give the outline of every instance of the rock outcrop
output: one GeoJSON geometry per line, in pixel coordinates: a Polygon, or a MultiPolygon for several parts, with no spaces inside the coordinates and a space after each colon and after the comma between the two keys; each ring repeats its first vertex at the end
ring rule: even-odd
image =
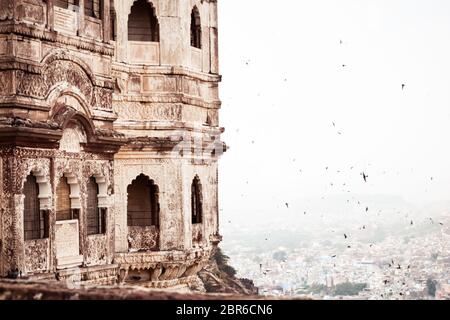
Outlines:
{"type": "Polygon", "coordinates": [[[211,258],[209,263],[203,270],[199,272],[199,276],[203,283],[205,289],[207,293],[220,293],[244,295],[258,295],[258,288],[256,288],[252,280],[248,279],[244,279],[236,277],[236,270],[228,264],[230,258],[223,254],[221,248],[217,248],[211,258]]]}

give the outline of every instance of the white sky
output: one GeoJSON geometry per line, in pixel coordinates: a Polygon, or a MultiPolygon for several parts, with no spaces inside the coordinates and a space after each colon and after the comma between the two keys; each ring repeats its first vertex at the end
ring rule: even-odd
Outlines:
{"type": "Polygon", "coordinates": [[[450,1],[446,0],[308,0],[220,0],[219,4],[221,84],[221,125],[227,128],[223,138],[231,148],[222,158],[220,165],[220,206],[227,212],[252,214],[261,211],[274,209],[285,202],[294,203],[301,197],[315,197],[344,193],[400,195],[408,201],[417,203],[450,199],[450,20],[450,1]],[[369,176],[369,183],[365,184],[360,174],[364,170],[369,176]]]}

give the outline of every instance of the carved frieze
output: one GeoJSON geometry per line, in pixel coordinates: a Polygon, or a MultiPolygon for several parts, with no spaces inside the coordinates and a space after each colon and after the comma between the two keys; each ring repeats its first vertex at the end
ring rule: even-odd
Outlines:
{"type": "MultiPolygon", "coordinates": [[[[105,87],[94,86],[92,79],[85,69],[73,61],[67,60],[56,60],[52,59],[49,63],[44,66],[41,73],[32,73],[21,71],[16,71],[17,90],[17,94],[40,99],[46,99],[52,90],[58,87],[63,88],[72,88],[77,93],[82,96],[91,107],[106,110],[112,110],[112,97],[113,89],[105,87]]],[[[0,76],[0,84],[4,83],[6,88],[11,88],[7,86],[8,82],[7,74],[2,73],[0,76]]],[[[8,89],[2,89],[5,91],[8,89]]]]}
{"type": "Polygon", "coordinates": [[[12,19],[13,18],[14,8],[14,1],[12,0],[0,0],[0,9],[1,7],[0,14],[0,20],[12,19]]]}

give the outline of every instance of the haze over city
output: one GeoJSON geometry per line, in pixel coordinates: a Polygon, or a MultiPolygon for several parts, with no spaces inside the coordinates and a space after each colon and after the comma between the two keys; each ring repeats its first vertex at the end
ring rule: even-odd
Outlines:
{"type": "MultiPolygon", "coordinates": [[[[221,160],[220,179],[221,230],[225,237],[223,247],[232,251],[233,245],[257,245],[275,248],[300,239],[340,242],[373,237],[406,236],[414,228],[433,228],[434,232],[441,232],[450,213],[450,152],[446,145],[450,130],[450,5],[447,1],[367,1],[354,0],[282,1],[230,0],[221,3],[219,8],[221,69],[223,75],[222,92],[222,123],[226,129],[223,138],[231,148],[221,160]]],[[[232,253],[231,258],[240,263],[232,253]]]]}
{"type": "Polygon", "coordinates": [[[231,147],[221,162],[221,204],[225,214],[238,213],[263,218],[267,214],[285,209],[286,202],[294,209],[301,210],[301,198],[351,193],[402,197],[404,201],[419,204],[450,199],[450,172],[448,168],[450,153],[446,147],[446,137],[450,136],[450,59],[450,3],[443,1],[279,1],[275,7],[273,2],[252,0],[241,2],[230,0],[220,4],[222,92],[222,119],[226,128],[224,139],[231,147]],[[369,176],[366,184],[361,175],[362,171],[369,176]]]}

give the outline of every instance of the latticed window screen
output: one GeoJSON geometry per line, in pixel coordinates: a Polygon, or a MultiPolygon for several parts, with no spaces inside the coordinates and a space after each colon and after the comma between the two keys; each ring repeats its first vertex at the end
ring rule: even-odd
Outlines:
{"type": "Polygon", "coordinates": [[[202,199],[202,188],[199,177],[197,176],[196,176],[193,181],[191,187],[191,206],[192,224],[198,224],[202,223],[203,208],[202,199]]]}
{"type": "Polygon", "coordinates": [[[132,5],[131,12],[128,18],[128,40],[132,41],[155,42],[159,42],[159,25],[157,17],[154,9],[152,5],[145,0],[138,0],[132,5]]]}
{"type": "Polygon", "coordinates": [[[56,220],[59,221],[70,220],[73,218],[71,210],[70,187],[65,177],[61,177],[58,184],[56,188],[56,220]]]}
{"type": "Polygon", "coordinates": [[[95,178],[91,177],[87,184],[87,231],[88,235],[99,234],[100,232],[101,221],[100,220],[100,214],[98,206],[98,186],[95,180],[95,178]]]}
{"type": "Polygon", "coordinates": [[[128,186],[128,201],[127,208],[128,226],[159,226],[159,191],[158,186],[154,184],[154,181],[143,175],[140,175],[137,179],[133,181],[131,185],[128,186]]]}
{"type": "Polygon", "coordinates": [[[201,24],[200,15],[198,10],[195,6],[191,14],[191,46],[201,49],[201,39],[202,35],[201,28],[201,24]]]}
{"type": "Polygon", "coordinates": [[[42,238],[41,233],[41,222],[39,202],[39,187],[36,181],[36,179],[33,175],[29,175],[24,183],[24,187],[23,192],[25,197],[24,200],[24,236],[25,240],[29,240],[38,239],[42,238]]]}

